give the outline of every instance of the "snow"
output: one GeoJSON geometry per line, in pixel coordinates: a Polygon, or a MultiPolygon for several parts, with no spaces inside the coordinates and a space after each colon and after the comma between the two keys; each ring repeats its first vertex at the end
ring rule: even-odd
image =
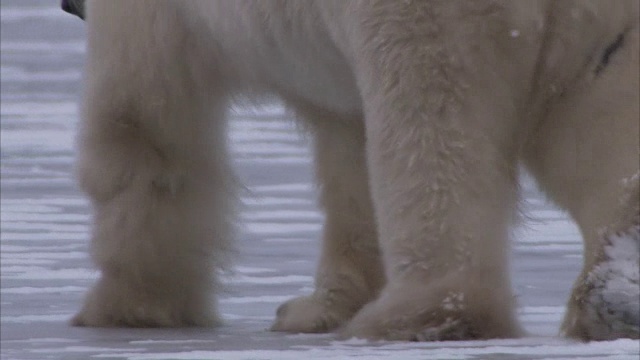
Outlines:
{"type": "MultiPolygon", "coordinates": [[[[248,188],[241,193],[242,211],[236,267],[223,278],[225,289],[218,304],[226,324],[216,329],[93,329],[69,327],[68,320],[79,309],[85,293],[98,275],[89,261],[88,243],[91,214],[87,199],[80,194],[73,177],[74,144],[81,73],[84,54],[84,27],[82,21],[59,10],[57,0],[3,0],[1,6],[1,143],[0,254],[1,358],[9,360],[48,359],[297,359],[571,359],[637,360],[640,350],[638,341],[621,340],[582,344],[557,336],[570,288],[580,270],[582,249],[578,230],[565,214],[546,203],[529,178],[523,180],[525,208],[529,218],[513,231],[512,275],[519,305],[518,316],[530,334],[521,339],[459,342],[394,343],[357,340],[336,341],[333,335],[290,335],[268,331],[279,304],[293,297],[309,293],[313,288],[313,275],[319,252],[320,229],[323,217],[316,206],[308,142],[298,134],[290,117],[278,103],[256,107],[238,106],[231,111],[232,152],[238,173],[248,188]]],[[[620,262],[601,265],[603,275],[616,270],[637,283],[638,275],[632,263],[620,262]]],[[[623,259],[636,248],[623,239],[613,241],[608,256],[623,259]]],[[[608,281],[607,288],[627,285],[608,281]]]]}
{"type": "MultiPolygon", "coordinates": [[[[592,309],[587,314],[595,319],[605,319],[607,324],[614,329],[630,328],[640,323],[640,226],[634,226],[627,231],[608,236],[609,245],[605,246],[605,259],[595,267],[588,275],[586,281],[593,286],[586,300],[592,309]]],[[[595,327],[590,331],[598,333],[599,328],[595,327]]]]}

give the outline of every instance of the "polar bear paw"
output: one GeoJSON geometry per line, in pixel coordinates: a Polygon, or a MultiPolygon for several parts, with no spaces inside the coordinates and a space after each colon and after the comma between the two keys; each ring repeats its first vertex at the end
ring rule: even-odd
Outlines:
{"type": "Polygon", "coordinates": [[[437,289],[426,290],[417,295],[408,285],[404,294],[402,288],[385,291],[379,299],[364,307],[341,331],[341,338],[349,338],[353,337],[374,340],[413,341],[433,341],[466,340],[494,338],[508,338],[520,336],[521,332],[511,308],[510,299],[507,304],[494,294],[484,294],[478,297],[468,298],[463,291],[444,291],[437,289]]]}
{"type": "Polygon", "coordinates": [[[629,232],[608,236],[608,245],[605,246],[605,258],[588,273],[583,283],[579,284],[574,293],[565,322],[564,329],[566,335],[584,340],[608,340],[620,338],[629,338],[636,339],[640,338],[640,226],[634,226],[629,232]]]}
{"type": "Polygon", "coordinates": [[[83,307],[80,312],[73,317],[70,322],[72,326],[149,328],[156,327],[208,327],[218,325],[219,321],[209,306],[208,296],[202,293],[191,296],[184,293],[163,293],[145,294],[139,289],[118,285],[113,281],[103,277],[88,294],[83,307]]]}
{"type": "Polygon", "coordinates": [[[272,326],[271,331],[287,332],[292,333],[326,333],[334,330],[348,321],[358,309],[354,306],[350,306],[346,303],[338,303],[332,300],[330,296],[318,294],[317,292],[312,295],[299,297],[289,300],[278,307],[276,320],[272,326]]]}

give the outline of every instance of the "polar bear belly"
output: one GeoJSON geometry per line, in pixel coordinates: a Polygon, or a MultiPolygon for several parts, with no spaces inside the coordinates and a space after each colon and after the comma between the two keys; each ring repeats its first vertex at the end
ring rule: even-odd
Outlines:
{"type": "Polygon", "coordinates": [[[268,42],[262,42],[258,44],[254,41],[252,45],[255,51],[249,55],[250,59],[236,59],[245,66],[238,71],[252,87],[269,92],[274,92],[286,99],[291,99],[295,101],[304,101],[334,112],[351,114],[361,112],[361,99],[354,75],[344,58],[331,46],[324,46],[328,49],[311,50],[303,45],[288,49],[268,48],[268,42]]]}
{"type": "Polygon", "coordinates": [[[232,83],[249,89],[240,88],[240,92],[256,93],[267,92],[297,101],[303,101],[334,112],[351,114],[361,112],[361,99],[355,76],[347,58],[340,50],[324,24],[318,20],[316,10],[311,7],[312,3],[283,2],[191,1],[182,4],[180,9],[187,18],[207,27],[210,35],[221,50],[221,71],[227,75],[232,74],[232,83]],[[292,17],[291,12],[300,12],[308,15],[292,17]],[[194,18],[192,14],[202,15],[194,18]],[[269,13],[268,20],[263,19],[269,13]]]}

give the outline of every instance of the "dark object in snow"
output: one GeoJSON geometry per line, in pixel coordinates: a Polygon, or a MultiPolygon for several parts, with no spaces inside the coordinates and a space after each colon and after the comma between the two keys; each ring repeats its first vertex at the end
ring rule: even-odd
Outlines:
{"type": "Polygon", "coordinates": [[[84,20],[84,0],[62,0],[61,2],[61,6],[63,10],[69,13],[77,16],[84,20]]]}

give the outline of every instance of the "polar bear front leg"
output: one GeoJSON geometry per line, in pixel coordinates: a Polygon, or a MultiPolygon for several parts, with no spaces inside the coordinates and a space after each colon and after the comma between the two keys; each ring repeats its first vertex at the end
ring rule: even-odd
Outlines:
{"type": "Polygon", "coordinates": [[[217,274],[227,261],[233,208],[230,195],[232,177],[227,165],[223,116],[225,105],[220,92],[213,91],[203,80],[214,80],[198,60],[203,57],[193,37],[189,37],[178,17],[162,16],[162,11],[172,11],[168,2],[114,1],[89,3],[89,45],[83,116],[79,139],[79,183],[91,200],[93,211],[91,250],[93,259],[100,271],[100,278],[85,299],[83,307],[71,322],[78,326],[113,327],[171,327],[215,325],[218,321],[213,295],[217,289],[217,274]]]}
{"type": "MultiPolygon", "coordinates": [[[[81,135],[79,174],[81,186],[91,199],[94,216],[92,228],[91,255],[100,272],[100,278],[85,298],[83,307],[72,320],[72,325],[100,327],[164,327],[211,326],[219,323],[214,296],[219,286],[217,279],[218,273],[226,266],[231,237],[230,224],[233,208],[227,192],[231,189],[228,170],[223,160],[217,159],[224,151],[218,148],[223,140],[215,146],[203,146],[203,141],[216,141],[215,136],[205,140],[206,127],[199,127],[199,131],[185,131],[193,145],[180,144],[178,148],[164,144],[132,123],[122,126],[119,121],[139,120],[138,116],[152,116],[138,112],[102,112],[89,104],[89,114],[81,135]]],[[[184,109],[185,123],[192,121],[199,122],[198,115],[184,109]]],[[[167,112],[175,121],[179,121],[172,109],[167,112]]],[[[165,115],[154,113],[159,119],[165,115]]],[[[102,90],[101,96],[109,95],[102,90]]]]}
{"type": "Polygon", "coordinates": [[[364,131],[361,116],[341,116],[312,106],[296,106],[298,113],[309,127],[315,140],[316,175],[320,184],[321,205],[327,213],[324,226],[322,252],[316,275],[316,288],[313,294],[292,299],[279,307],[276,321],[271,328],[275,331],[316,333],[331,331],[347,322],[361,307],[375,297],[384,282],[384,274],[377,242],[377,234],[369,190],[366,164],[364,131]]]}

